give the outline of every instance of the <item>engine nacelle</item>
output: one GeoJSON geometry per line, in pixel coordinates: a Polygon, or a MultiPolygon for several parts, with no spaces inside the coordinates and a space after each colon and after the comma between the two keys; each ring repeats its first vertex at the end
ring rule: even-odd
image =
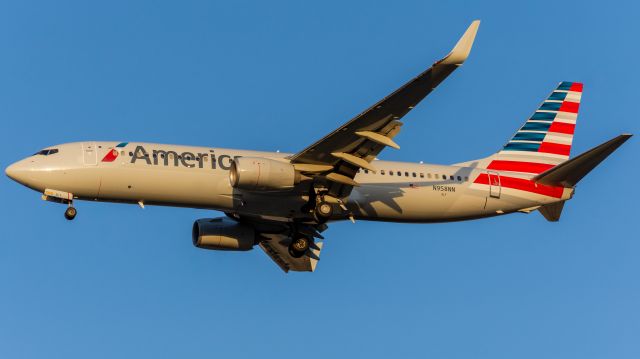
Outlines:
{"type": "Polygon", "coordinates": [[[300,181],[300,176],[295,170],[293,165],[289,163],[264,158],[254,157],[238,157],[232,162],[229,174],[230,183],[232,187],[245,190],[285,190],[293,188],[295,184],[300,181]]]}
{"type": "Polygon", "coordinates": [[[243,251],[252,249],[255,243],[256,235],[255,231],[252,227],[244,225],[227,218],[204,219],[199,219],[194,222],[192,232],[192,240],[195,247],[214,250],[243,251]]]}

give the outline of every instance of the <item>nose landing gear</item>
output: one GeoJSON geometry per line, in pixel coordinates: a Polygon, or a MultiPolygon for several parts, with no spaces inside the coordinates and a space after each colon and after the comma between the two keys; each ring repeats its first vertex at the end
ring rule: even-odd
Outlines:
{"type": "Polygon", "coordinates": [[[64,215],[67,220],[73,220],[77,214],[77,210],[73,207],[73,203],[74,195],[71,193],[58,190],[49,189],[45,189],[45,190],[42,196],[43,200],[52,202],[56,203],[67,204],[68,206],[65,211],[64,215]]]}
{"type": "Polygon", "coordinates": [[[71,205],[65,210],[64,215],[67,220],[72,220],[76,217],[77,213],[77,210],[71,205]]]}

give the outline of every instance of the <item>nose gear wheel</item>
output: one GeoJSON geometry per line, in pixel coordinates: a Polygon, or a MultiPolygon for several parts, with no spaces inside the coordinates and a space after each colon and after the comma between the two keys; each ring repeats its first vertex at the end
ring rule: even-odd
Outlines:
{"type": "Polygon", "coordinates": [[[72,220],[76,217],[77,213],[77,211],[74,206],[70,206],[65,210],[64,215],[67,220],[72,220]]]}

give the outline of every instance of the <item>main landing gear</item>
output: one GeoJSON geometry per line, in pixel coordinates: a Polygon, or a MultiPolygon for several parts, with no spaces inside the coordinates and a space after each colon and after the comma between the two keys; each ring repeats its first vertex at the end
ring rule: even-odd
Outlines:
{"type": "Polygon", "coordinates": [[[289,245],[288,250],[290,255],[295,258],[300,258],[308,251],[310,247],[311,239],[304,236],[299,236],[293,239],[289,245]]]}
{"type": "Polygon", "coordinates": [[[324,223],[328,221],[331,217],[333,214],[333,206],[329,203],[325,201],[322,200],[317,203],[315,208],[314,211],[314,219],[319,223],[324,223]]]}
{"type": "Polygon", "coordinates": [[[323,224],[327,222],[333,216],[334,212],[334,204],[329,201],[325,200],[326,192],[313,187],[310,189],[308,202],[300,208],[303,213],[309,213],[312,218],[315,222],[319,224],[323,224]]]}
{"type": "Polygon", "coordinates": [[[77,213],[77,210],[70,204],[68,208],[65,211],[64,215],[67,220],[72,220],[76,217],[77,213]]]}

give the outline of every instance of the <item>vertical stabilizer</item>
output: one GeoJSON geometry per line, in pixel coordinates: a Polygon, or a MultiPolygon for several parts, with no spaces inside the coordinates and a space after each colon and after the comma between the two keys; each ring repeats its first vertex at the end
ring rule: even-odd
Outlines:
{"type": "Polygon", "coordinates": [[[569,158],[583,87],[582,83],[574,82],[561,82],[500,151],[487,159],[486,168],[500,171],[517,172],[533,175],[541,173],[565,161],[569,158]]]}

